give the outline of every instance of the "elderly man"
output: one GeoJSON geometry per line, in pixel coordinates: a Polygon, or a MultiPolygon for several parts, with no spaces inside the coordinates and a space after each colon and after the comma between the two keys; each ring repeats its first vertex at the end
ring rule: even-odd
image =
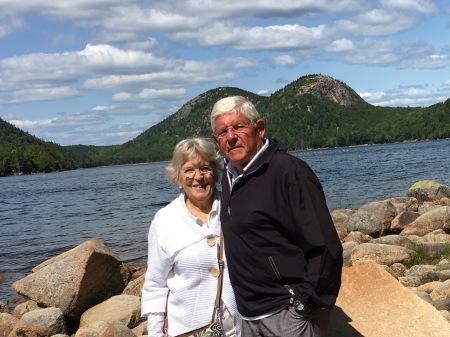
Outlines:
{"type": "Polygon", "coordinates": [[[243,318],[243,336],[296,336],[321,337],[326,335],[331,311],[335,303],[341,283],[342,257],[342,247],[327,207],[323,189],[316,175],[305,162],[281,150],[275,140],[265,138],[265,123],[251,102],[240,95],[221,99],[215,104],[211,113],[211,123],[214,138],[225,157],[225,171],[222,177],[221,221],[224,234],[230,278],[235,293],[238,309],[243,318]]]}

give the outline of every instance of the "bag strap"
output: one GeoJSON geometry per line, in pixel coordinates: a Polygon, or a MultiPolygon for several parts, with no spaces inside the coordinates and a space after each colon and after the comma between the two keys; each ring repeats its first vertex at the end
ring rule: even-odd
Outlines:
{"type": "Polygon", "coordinates": [[[224,263],[224,240],[222,230],[222,226],[220,229],[220,242],[218,256],[219,273],[217,289],[216,296],[215,305],[212,320],[213,323],[214,321],[216,316],[219,311],[220,311],[221,305],[222,289],[223,285],[224,263]]]}

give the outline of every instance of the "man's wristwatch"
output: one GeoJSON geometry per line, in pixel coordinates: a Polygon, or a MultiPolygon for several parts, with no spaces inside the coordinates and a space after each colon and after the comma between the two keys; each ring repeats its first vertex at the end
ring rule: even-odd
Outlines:
{"type": "Polygon", "coordinates": [[[313,308],[311,308],[297,299],[295,299],[292,305],[293,305],[294,308],[296,312],[302,315],[306,315],[312,312],[313,310],[313,308]]]}

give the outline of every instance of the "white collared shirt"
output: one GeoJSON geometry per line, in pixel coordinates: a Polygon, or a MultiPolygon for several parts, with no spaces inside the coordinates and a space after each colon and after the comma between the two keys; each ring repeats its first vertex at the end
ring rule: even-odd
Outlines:
{"type": "Polygon", "coordinates": [[[269,140],[267,138],[263,146],[250,161],[244,168],[241,174],[238,174],[236,169],[235,169],[228,160],[226,163],[226,169],[228,173],[227,176],[231,187],[238,179],[240,179],[242,176],[248,169],[257,158],[260,157],[263,152],[268,148],[269,144],[269,140]]]}

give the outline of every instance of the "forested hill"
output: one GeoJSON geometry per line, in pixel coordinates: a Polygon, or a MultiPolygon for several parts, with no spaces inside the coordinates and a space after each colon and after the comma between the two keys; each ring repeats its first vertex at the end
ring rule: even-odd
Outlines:
{"type": "Polygon", "coordinates": [[[7,122],[0,119],[0,176],[17,175],[35,173],[43,173],[73,169],[80,167],[72,153],[60,146],[54,143],[45,141],[33,136],[26,132],[19,129],[7,122]]]}
{"type": "Polygon", "coordinates": [[[330,77],[321,75],[310,75],[302,77],[276,92],[269,97],[261,96],[237,88],[223,87],[207,91],[184,104],[176,113],[150,128],[134,139],[121,145],[106,147],[76,145],[63,147],[56,144],[43,141],[16,128],[0,119],[0,175],[41,172],[103,165],[136,163],[169,160],[174,146],[181,139],[192,136],[211,137],[209,114],[215,102],[220,98],[232,95],[241,95],[249,98],[255,105],[267,124],[266,136],[278,139],[284,149],[293,150],[397,142],[415,140],[450,138],[450,100],[427,107],[405,108],[378,107],[368,104],[352,89],[345,84],[330,77]]]}

